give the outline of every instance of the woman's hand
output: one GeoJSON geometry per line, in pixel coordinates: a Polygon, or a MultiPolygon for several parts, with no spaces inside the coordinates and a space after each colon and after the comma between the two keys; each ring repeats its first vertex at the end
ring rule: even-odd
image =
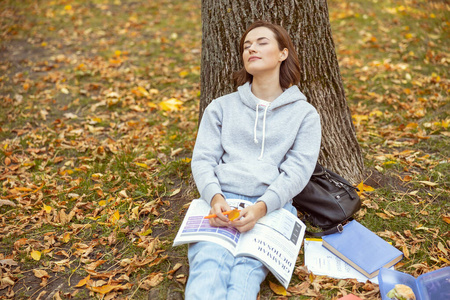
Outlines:
{"type": "Polygon", "coordinates": [[[213,226],[218,227],[222,227],[229,226],[231,221],[229,220],[227,216],[226,216],[221,213],[232,209],[230,208],[224,197],[220,194],[216,194],[211,201],[211,207],[210,214],[215,214],[218,216],[217,217],[209,219],[210,225],[213,226]]]}
{"type": "Polygon", "coordinates": [[[267,211],[266,204],[261,201],[254,204],[243,209],[240,213],[240,217],[236,220],[231,222],[231,225],[238,229],[241,232],[245,232],[251,230],[259,219],[266,215],[267,211]]]}

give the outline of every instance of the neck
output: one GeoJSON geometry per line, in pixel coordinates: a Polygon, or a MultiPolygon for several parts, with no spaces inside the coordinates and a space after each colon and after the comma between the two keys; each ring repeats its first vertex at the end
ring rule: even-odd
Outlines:
{"type": "Polygon", "coordinates": [[[271,102],[275,100],[279,96],[283,93],[283,89],[281,87],[279,83],[279,77],[275,76],[276,78],[271,77],[263,78],[254,76],[252,81],[252,85],[251,89],[253,94],[260,99],[271,102]]]}

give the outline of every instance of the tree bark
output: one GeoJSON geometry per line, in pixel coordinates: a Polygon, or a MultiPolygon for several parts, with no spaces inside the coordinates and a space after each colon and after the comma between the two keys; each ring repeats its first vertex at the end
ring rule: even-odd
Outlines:
{"type": "Polygon", "coordinates": [[[289,33],[298,52],[301,66],[301,79],[299,85],[300,90],[307,96],[308,100],[318,111],[321,117],[322,129],[322,145],[319,161],[325,166],[337,172],[354,184],[361,182],[364,165],[362,155],[357,140],[349,109],[346,100],[332,36],[326,0],[254,0],[246,1],[224,0],[202,0],[202,43],[200,120],[204,110],[211,101],[220,96],[234,91],[231,74],[242,66],[238,48],[241,35],[252,22],[259,19],[282,25],[289,33]]]}

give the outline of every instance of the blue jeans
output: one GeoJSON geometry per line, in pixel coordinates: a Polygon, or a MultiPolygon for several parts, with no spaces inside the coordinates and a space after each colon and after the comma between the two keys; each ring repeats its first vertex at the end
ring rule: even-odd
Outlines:
{"type": "MultiPolygon", "coordinates": [[[[260,261],[249,257],[234,257],[228,250],[217,244],[210,242],[197,242],[189,245],[188,256],[190,269],[189,276],[185,291],[185,300],[200,299],[218,299],[241,300],[256,299],[260,289],[260,285],[266,277],[269,271],[260,261]]],[[[226,198],[230,198],[248,200],[254,203],[260,197],[247,197],[229,193],[224,193],[226,198]]],[[[284,207],[295,215],[297,214],[296,210],[289,201],[284,207]]]]}

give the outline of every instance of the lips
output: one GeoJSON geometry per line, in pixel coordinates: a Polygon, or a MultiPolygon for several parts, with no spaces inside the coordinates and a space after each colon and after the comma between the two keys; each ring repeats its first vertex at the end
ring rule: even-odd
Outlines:
{"type": "Polygon", "coordinates": [[[258,60],[261,58],[256,56],[251,56],[252,57],[249,57],[248,61],[250,62],[251,61],[258,60]]]}

